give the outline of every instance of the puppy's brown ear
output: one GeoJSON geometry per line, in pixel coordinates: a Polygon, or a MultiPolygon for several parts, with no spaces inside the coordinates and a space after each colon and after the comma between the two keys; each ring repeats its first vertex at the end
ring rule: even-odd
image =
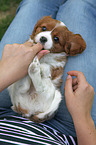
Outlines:
{"type": "Polygon", "coordinates": [[[80,34],[74,34],[72,32],[70,36],[69,34],[69,38],[65,45],[65,52],[69,55],[74,56],[74,55],[82,53],[85,49],[86,48],[86,44],[84,40],[81,36],[80,34]]]}

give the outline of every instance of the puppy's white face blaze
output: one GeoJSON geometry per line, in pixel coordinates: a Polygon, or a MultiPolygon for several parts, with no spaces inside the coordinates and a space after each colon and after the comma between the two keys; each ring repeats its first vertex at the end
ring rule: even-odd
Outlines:
{"type": "Polygon", "coordinates": [[[44,43],[41,42],[43,45],[45,50],[46,48],[48,50],[52,48],[53,44],[51,33],[51,31],[47,31],[45,32],[40,32],[40,33],[36,35],[35,40],[36,43],[40,42],[40,40],[42,37],[45,38],[46,38],[46,42],[44,43]]]}

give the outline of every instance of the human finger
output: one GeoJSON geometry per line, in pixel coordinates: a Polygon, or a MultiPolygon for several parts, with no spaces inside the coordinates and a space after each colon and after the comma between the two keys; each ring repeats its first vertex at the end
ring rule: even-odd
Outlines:
{"type": "Polygon", "coordinates": [[[38,59],[40,60],[43,56],[48,54],[49,53],[51,52],[47,50],[41,50],[37,55],[38,59]]]}
{"type": "Polygon", "coordinates": [[[83,73],[79,71],[71,71],[67,72],[69,74],[67,75],[76,76],[77,77],[78,83],[85,83],[86,81],[86,79],[83,73]]]}
{"type": "Polygon", "coordinates": [[[33,46],[33,43],[31,42],[26,41],[24,44],[25,46],[29,46],[29,47],[33,46]]]}
{"type": "Polygon", "coordinates": [[[8,47],[6,48],[12,47],[12,44],[6,44],[4,48],[5,48],[8,47]]]}
{"type": "Polygon", "coordinates": [[[65,96],[71,96],[73,94],[72,83],[72,77],[69,75],[68,74],[65,84],[65,96]]]}
{"type": "Polygon", "coordinates": [[[72,87],[73,89],[74,92],[78,87],[78,85],[76,85],[72,87]]]}
{"type": "Polygon", "coordinates": [[[77,77],[73,79],[72,82],[72,86],[74,86],[78,84],[78,80],[77,77]]]}
{"type": "Polygon", "coordinates": [[[41,51],[43,47],[42,44],[38,43],[36,44],[35,45],[31,47],[33,55],[36,55],[39,51],[40,53],[40,49],[41,51]]]}

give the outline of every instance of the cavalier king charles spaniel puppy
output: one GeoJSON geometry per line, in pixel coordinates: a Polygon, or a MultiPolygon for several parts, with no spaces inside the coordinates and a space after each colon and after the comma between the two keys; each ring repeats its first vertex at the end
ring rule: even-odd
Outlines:
{"type": "Polygon", "coordinates": [[[24,78],[9,86],[8,90],[11,97],[12,105],[13,103],[12,109],[16,112],[23,115],[25,117],[37,123],[43,122],[43,121],[51,119],[55,114],[57,110],[62,99],[62,94],[61,96],[60,88],[62,81],[62,77],[67,58],[67,56],[74,56],[74,55],[82,53],[85,49],[86,48],[86,44],[80,34],[74,34],[68,30],[68,29],[64,23],[60,21],[51,18],[51,16],[46,16],[44,17],[38,21],[34,28],[33,32],[28,41],[32,41],[34,45],[39,42],[43,45],[44,49],[50,51],[50,53],[41,58],[39,62],[37,56],[34,58],[28,69],[28,75],[24,78]]]}

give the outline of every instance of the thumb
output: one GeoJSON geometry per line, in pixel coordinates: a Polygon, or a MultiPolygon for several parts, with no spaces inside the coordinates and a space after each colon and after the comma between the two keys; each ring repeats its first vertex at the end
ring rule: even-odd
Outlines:
{"type": "Polygon", "coordinates": [[[39,43],[35,44],[35,45],[31,47],[33,51],[34,56],[35,55],[42,50],[43,46],[39,43]]]}
{"type": "Polygon", "coordinates": [[[49,53],[51,52],[47,50],[41,50],[37,55],[38,59],[40,60],[43,56],[48,54],[49,53]]]}
{"type": "Polygon", "coordinates": [[[73,95],[72,82],[72,77],[69,75],[68,74],[65,84],[65,98],[67,98],[69,96],[73,95]]]}

